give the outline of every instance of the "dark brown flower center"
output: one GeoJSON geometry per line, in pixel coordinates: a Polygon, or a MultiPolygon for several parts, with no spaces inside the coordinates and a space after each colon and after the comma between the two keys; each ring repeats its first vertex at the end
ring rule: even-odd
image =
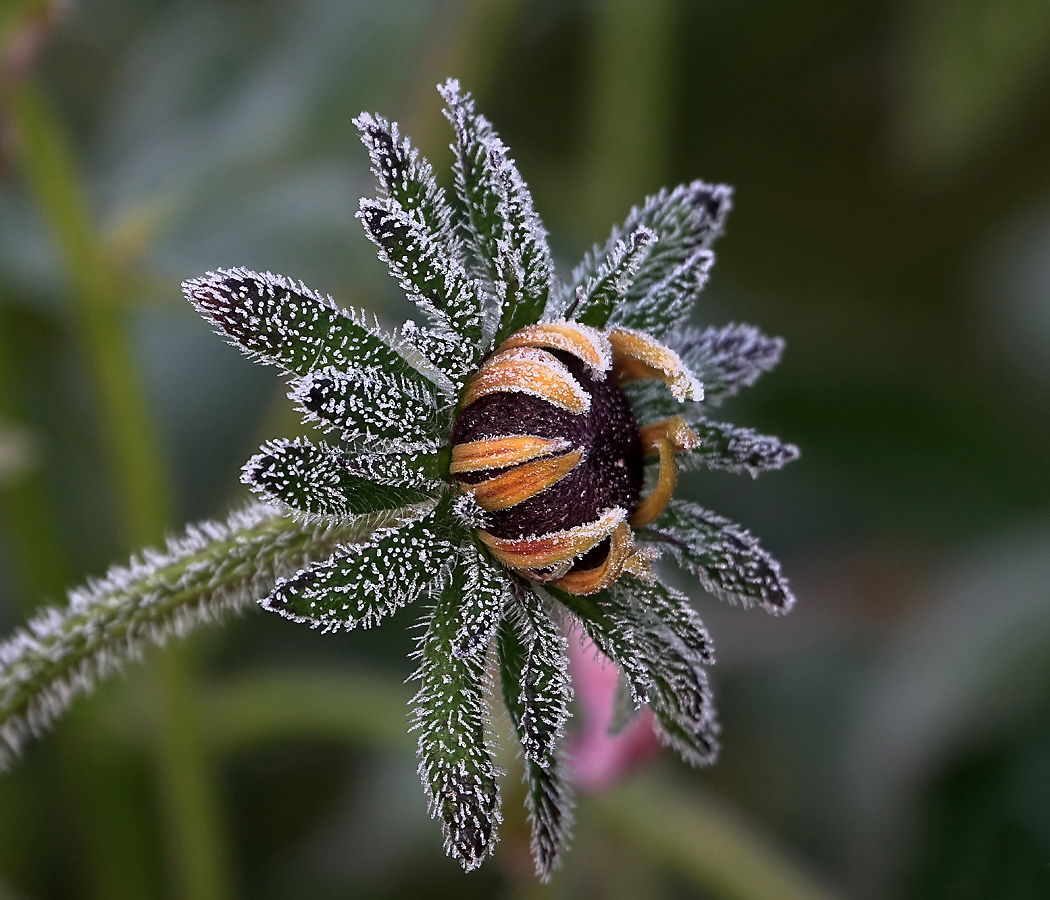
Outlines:
{"type": "MultiPolygon", "coordinates": [[[[548,534],[594,521],[607,509],[620,506],[630,514],[638,504],[643,480],[643,451],[639,430],[625,395],[608,374],[596,379],[589,368],[576,356],[562,351],[552,350],[592,399],[589,411],[577,415],[538,397],[511,389],[483,396],[462,411],[453,426],[452,443],[457,444],[514,435],[564,439],[583,452],[583,459],[570,473],[549,488],[512,507],[491,513],[487,531],[499,538],[514,538],[548,534]]],[[[473,485],[508,470],[503,469],[460,474],[458,479],[473,485]]],[[[607,551],[607,542],[591,551],[599,564],[607,551]]],[[[588,568],[592,563],[586,556],[577,562],[577,567],[588,568]]]]}

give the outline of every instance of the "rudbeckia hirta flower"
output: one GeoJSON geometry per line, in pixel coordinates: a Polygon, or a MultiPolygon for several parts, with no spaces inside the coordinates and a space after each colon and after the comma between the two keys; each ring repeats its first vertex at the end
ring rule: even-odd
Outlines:
{"type": "Polygon", "coordinates": [[[422,612],[413,716],[423,785],[444,828],[446,849],[472,870],[492,851],[500,818],[499,775],[491,744],[487,691],[493,670],[522,749],[537,872],[547,878],[563,842],[571,805],[559,745],[572,701],[563,624],[576,625],[619,667],[635,707],[649,705],[661,738],[692,764],[709,764],[717,754],[717,726],[705,670],[714,661],[710,640],[689,600],[658,577],[665,560],[677,564],[717,596],[782,614],[794,602],[778,565],[746,530],[693,503],[672,498],[680,472],[697,466],[755,474],[780,467],[798,454],[794,446],[707,418],[709,410],[776,363],[783,344],[743,325],[698,331],[689,324],[693,304],[707,277],[731,199],[729,188],[696,182],[651,196],[563,282],[556,281],[546,238],[524,182],[504,146],[454,80],[440,88],[454,133],[456,205],[437,186],[431,168],[388,121],[366,114],[357,119],[379,186],[378,198],[362,200],[357,217],[422,317],[392,332],[289,279],[240,269],[220,270],[185,284],[186,295],[223,336],[257,360],[277,366],[290,380],[290,397],[309,423],[330,434],[329,441],[271,440],[245,466],[242,480],[267,500],[311,524],[373,519],[371,534],[280,580],[261,605],[283,616],[327,631],[371,626],[413,601],[422,612]]]}

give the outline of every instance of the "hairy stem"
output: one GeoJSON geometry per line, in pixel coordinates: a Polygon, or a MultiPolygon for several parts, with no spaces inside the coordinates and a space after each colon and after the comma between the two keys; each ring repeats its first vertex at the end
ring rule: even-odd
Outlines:
{"type": "Polygon", "coordinates": [[[73,592],[66,609],[47,608],[0,646],[0,766],[9,765],[27,735],[41,733],[68,706],[73,697],[91,688],[95,680],[138,656],[147,644],[163,642],[170,634],[182,635],[198,624],[241,609],[270,592],[277,578],[294,573],[307,563],[329,556],[338,544],[362,540],[374,530],[394,521],[391,514],[363,517],[342,525],[303,526],[274,508],[259,503],[231,516],[227,523],[191,527],[184,536],[169,543],[166,553],[147,552],[126,566],[112,568],[105,578],[73,592]]]}

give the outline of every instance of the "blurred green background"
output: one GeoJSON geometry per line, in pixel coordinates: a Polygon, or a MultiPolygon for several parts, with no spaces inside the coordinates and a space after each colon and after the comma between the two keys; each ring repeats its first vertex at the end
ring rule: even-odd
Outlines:
{"type": "Polygon", "coordinates": [[[434,84],[458,75],[513,150],[549,229],[562,273],[649,191],[697,177],[736,185],[736,203],[698,322],[749,321],[788,340],[785,362],[724,415],[800,444],[802,461],[753,483],[714,473],[688,479],[688,493],[752,528],[783,561],[800,601],[784,621],[699,599],[720,654],[713,678],[724,728],[724,754],[715,768],[693,773],[668,756],[610,794],[583,799],[572,854],[548,888],[532,884],[513,773],[497,859],[469,877],[442,856],[438,826],[427,819],[405,723],[411,614],[372,632],[327,637],[259,613],[205,632],[106,683],[0,779],[0,897],[207,900],[364,897],[893,898],[976,900],[1050,897],[1050,153],[1050,4],[1036,0],[89,0],[66,3],[7,0],[0,8],[0,634],[15,628],[31,609],[187,521],[217,515],[244,499],[238,468],[263,438],[297,431],[278,379],[215,338],[181,298],[178,282],[213,267],[240,265],[287,274],[396,324],[410,313],[354,219],[358,197],[373,190],[351,118],[363,108],[395,117],[441,171],[452,161],[434,84]]]}

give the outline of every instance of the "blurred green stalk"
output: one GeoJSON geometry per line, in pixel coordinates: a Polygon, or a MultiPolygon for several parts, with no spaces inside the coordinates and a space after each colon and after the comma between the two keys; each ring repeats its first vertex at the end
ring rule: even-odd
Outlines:
{"type": "Polygon", "coordinates": [[[632,205],[662,186],[666,178],[671,137],[670,130],[675,24],[674,0],[596,0],[593,5],[592,50],[584,193],[581,226],[597,230],[601,240],[610,221],[621,221],[632,205]]]}
{"type": "MultiPolygon", "coordinates": [[[[19,140],[19,160],[32,196],[52,234],[69,276],[73,324],[93,383],[128,542],[133,547],[159,543],[167,523],[169,505],[159,445],[141,391],[123,319],[121,279],[95,229],[64,134],[41,93],[26,82],[11,89],[6,103],[19,140]]],[[[177,895],[188,900],[224,900],[234,896],[233,878],[208,752],[201,739],[193,672],[186,659],[170,650],[158,655],[154,668],[154,748],[162,807],[169,837],[169,864],[177,895]]]]}
{"type": "Polygon", "coordinates": [[[759,836],[732,810],[716,800],[693,791],[684,791],[667,780],[649,774],[591,800],[593,810],[599,816],[603,827],[619,834],[634,846],[685,876],[699,887],[717,897],[730,900],[835,900],[834,896],[818,884],[784,853],[759,836]]]}

